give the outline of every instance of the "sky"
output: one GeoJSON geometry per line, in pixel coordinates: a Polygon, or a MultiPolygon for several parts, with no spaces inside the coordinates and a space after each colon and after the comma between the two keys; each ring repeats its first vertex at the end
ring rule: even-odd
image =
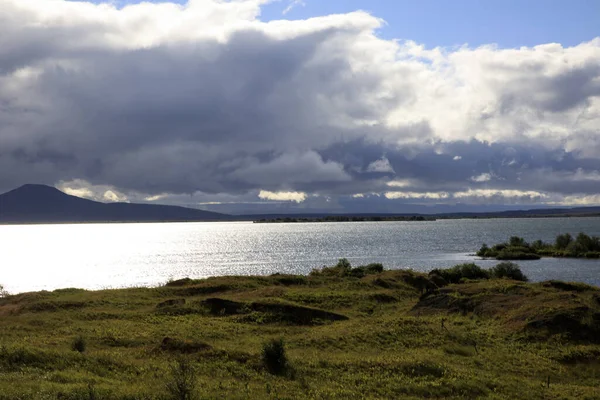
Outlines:
{"type": "Polygon", "coordinates": [[[45,183],[75,195],[97,200],[175,204],[231,213],[306,212],[435,212],[590,205],[600,204],[600,4],[596,0],[462,1],[331,0],[327,1],[197,0],[170,2],[97,2],[54,0],[0,0],[0,192],[28,183],[45,183]]]}

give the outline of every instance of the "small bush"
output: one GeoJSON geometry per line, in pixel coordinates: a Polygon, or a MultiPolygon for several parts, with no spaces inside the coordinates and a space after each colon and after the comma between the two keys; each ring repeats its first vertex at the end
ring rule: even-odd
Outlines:
{"type": "Polygon", "coordinates": [[[8,291],[5,290],[3,285],[0,285],[0,298],[3,298],[8,296],[9,295],[8,291]]]}
{"type": "Polygon", "coordinates": [[[448,269],[436,269],[430,272],[430,275],[436,274],[442,278],[446,281],[450,283],[460,283],[464,279],[489,279],[489,272],[485,270],[473,263],[467,263],[461,264],[448,269]]]}
{"type": "Polygon", "coordinates": [[[560,250],[565,250],[568,246],[573,240],[572,236],[568,233],[564,234],[561,234],[556,237],[555,243],[555,247],[560,250]]]}
{"type": "Polygon", "coordinates": [[[477,256],[484,257],[490,257],[490,255],[488,255],[490,252],[490,248],[486,245],[488,244],[483,244],[479,250],[476,254],[477,256]]]}
{"type": "Polygon", "coordinates": [[[516,236],[512,236],[509,240],[509,246],[516,247],[529,247],[526,241],[521,237],[516,236]]]}
{"type": "Polygon", "coordinates": [[[82,336],[78,336],[78,337],[74,339],[71,346],[73,351],[77,351],[77,352],[81,353],[85,352],[87,347],[87,343],[86,341],[82,336]]]}
{"type": "Polygon", "coordinates": [[[384,268],[381,263],[372,263],[365,266],[354,267],[353,269],[348,259],[342,257],[335,266],[329,267],[324,267],[321,269],[314,269],[310,272],[310,276],[321,276],[344,277],[350,277],[361,278],[367,275],[376,274],[383,272],[384,268]]]}
{"type": "Polygon", "coordinates": [[[166,389],[169,396],[168,399],[177,400],[193,400],[197,398],[196,391],[196,378],[195,369],[191,361],[186,358],[178,358],[174,364],[170,368],[169,380],[166,384],[166,389]]]}
{"type": "Polygon", "coordinates": [[[263,364],[270,373],[276,375],[284,375],[288,369],[288,362],[285,350],[283,339],[273,339],[263,345],[262,356],[262,360],[263,364]]]}
{"type": "Polygon", "coordinates": [[[491,275],[495,278],[506,278],[521,281],[528,281],[528,279],[522,272],[517,264],[509,262],[504,262],[498,264],[490,270],[491,275]]]}

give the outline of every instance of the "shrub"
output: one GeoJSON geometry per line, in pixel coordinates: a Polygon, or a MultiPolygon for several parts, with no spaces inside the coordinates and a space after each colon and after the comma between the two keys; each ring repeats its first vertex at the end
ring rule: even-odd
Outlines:
{"type": "Polygon", "coordinates": [[[448,269],[435,269],[429,273],[431,274],[436,274],[443,278],[446,281],[450,283],[460,283],[461,279],[489,279],[489,272],[485,270],[475,264],[471,263],[467,263],[465,264],[460,264],[448,269]]]}
{"type": "Polygon", "coordinates": [[[518,247],[529,247],[524,238],[516,236],[512,236],[509,240],[509,246],[518,247]]]}
{"type": "Polygon", "coordinates": [[[476,254],[477,256],[484,257],[488,257],[491,255],[487,255],[490,253],[490,248],[484,243],[476,254]]]}
{"type": "Polygon", "coordinates": [[[310,272],[310,276],[327,276],[348,277],[348,276],[360,278],[370,274],[375,274],[383,272],[384,268],[382,264],[378,263],[372,263],[365,266],[360,266],[353,269],[350,263],[346,258],[341,258],[335,266],[329,267],[324,267],[321,269],[314,269],[310,272]]]}
{"type": "Polygon", "coordinates": [[[288,368],[288,362],[285,350],[283,339],[273,339],[263,345],[262,354],[262,361],[264,366],[271,374],[278,375],[284,375],[288,368]]]}
{"type": "Polygon", "coordinates": [[[177,359],[170,369],[169,380],[166,384],[166,388],[169,395],[168,399],[177,400],[193,400],[197,398],[196,393],[196,376],[193,364],[186,358],[181,357],[177,359]]]}
{"type": "Polygon", "coordinates": [[[365,267],[367,274],[373,274],[382,273],[384,270],[384,268],[382,264],[380,263],[373,263],[369,264],[365,267]]]}
{"type": "Polygon", "coordinates": [[[564,234],[561,234],[556,237],[555,243],[555,247],[558,249],[563,250],[567,248],[567,247],[573,240],[572,236],[568,233],[564,234]]]}
{"type": "Polygon", "coordinates": [[[80,353],[86,352],[85,351],[87,347],[87,343],[85,339],[81,336],[77,336],[73,341],[71,346],[73,351],[77,351],[80,353]]]}
{"type": "Polygon", "coordinates": [[[541,240],[537,240],[533,242],[532,242],[530,247],[534,250],[539,250],[546,249],[552,246],[546,243],[541,240]]]}
{"type": "Polygon", "coordinates": [[[522,272],[517,264],[509,262],[504,262],[498,264],[490,270],[491,275],[495,278],[506,278],[521,281],[528,281],[528,279],[522,272]]]}

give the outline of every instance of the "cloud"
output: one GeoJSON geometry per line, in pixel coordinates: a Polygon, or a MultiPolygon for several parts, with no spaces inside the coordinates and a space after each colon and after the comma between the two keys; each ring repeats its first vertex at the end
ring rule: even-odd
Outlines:
{"type": "Polygon", "coordinates": [[[371,172],[390,173],[395,174],[395,172],[389,161],[386,157],[382,157],[382,158],[373,162],[369,164],[367,168],[367,172],[371,172]]]}
{"type": "Polygon", "coordinates": [[[411,199],[440,202],[547,203],[596,197],[600,163],[600,37],[568,48],[556,43],[508,50],[491,45],[479,47],[429,48],[411,41],[385,40],[376,34],[384,21],[363,11],[300,20],[260,21],[260,12],[267,0],[192,0],[185,3],[144,3],[118,8],[112,5],[58,0],[3,0],[0,27],[0,169],[1,191],[29,182],[52,184],[98,200],[156,201],[195,206],[208,203],[249,204],[258,200],[261,190],[272,193],[304,193],[307,197],[298,207],[346,207],[346,202],[390,201],[398,207],[411,199]],[[356,193],[377,193],[384,199],[351,197],[356,193]],[[61,182],[86,182],[79,186],[63,186],[61,182]],[[435,198],[435,193],[449,193],[446,198],[435,198]]]}
{"type": "Polygon", "coordinates": [[[445,199],[449,198],[449,194],[445,192],[386,192],[384,196],[388,199],[445,199]]]}
{"type": "Polygon", "coordinates": [[[470,179],[471,181],[480,183],[483,182],[487,182],[491,180],[491,174],[487,173],[483,173],[477,176],[472,176],[470,179]]]}
{"type": "Polygon", "coordinates": [[[303,202],[307,197],[305,193],[297,192],[272,192],[261,190],[259,194],[259,198],[267,200],[284,201],[293,201],[299,203],[303,202]]]}
{"type": "Polygon", "coordinates": [[[295,8],[298,7],[303,7],[307,4],[302,0],[290,0],[288,5],[281,14],[285,15],[287,14],[295,8]]]}

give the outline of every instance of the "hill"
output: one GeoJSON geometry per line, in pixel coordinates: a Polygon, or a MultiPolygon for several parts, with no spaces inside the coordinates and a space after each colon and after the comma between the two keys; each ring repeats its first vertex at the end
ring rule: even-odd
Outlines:
{"type": "Polygon", "coordinates": [[[204,280],[180,279],[160,287],[94,291],[70,289],[12,295],[0,299],[0,399],[149,399],[397,399],[598,399],[598,377],[600,373],[600,289],[586,285],[554,281],[531,283],[496,278],[433,284],[432,276],[404,270],[385,271],[370,267],[350,269],[329,268],[304,276],[217,277],[204,280]],[[272,339],[283,339],[283,352],[273,354],[272,339]]]}
{"type": "Polygon", "coordinates": [[[0,195],[0,223],[55,223],[78,222],[146,222],[189,221],[204,221],[225,220],[230,219],[229,215],[181,207],[147,204],[113,203],[103,203],[68,195],[53,187],[42,185],[27,184],[11,191],[0,195]]]}

